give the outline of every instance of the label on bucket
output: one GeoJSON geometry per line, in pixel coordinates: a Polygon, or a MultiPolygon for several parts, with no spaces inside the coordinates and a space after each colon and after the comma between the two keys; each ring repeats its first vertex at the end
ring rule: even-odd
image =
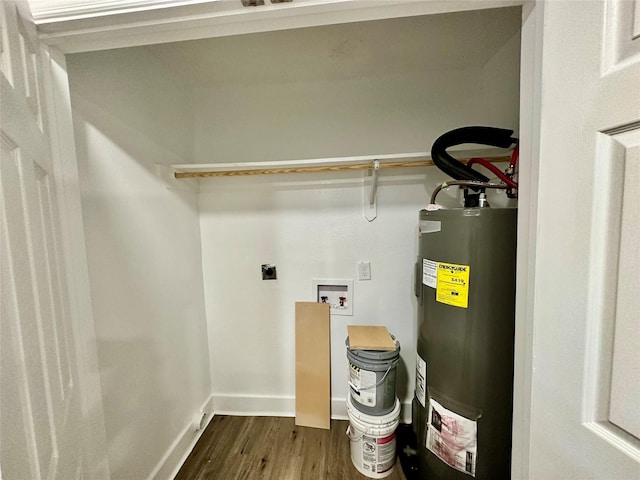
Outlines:
{"type": "Polygon", "coordinates": [[[351,386],[352,398],[359,403],[366,406],[372,407],[376,407],[376,373],[371,371],[361,370],[361,368],[350,363],[349,378],[349,385],[351,386]]]}
{"type": "Polygon", "coordinates": [[[458,470],[475,477],[477,449],[477,421],[471,420],[461,416],[445,408],[432,398],[430,398],[427,420],[426,448],[448,465],[458,470]]]}
{"type": "Polygon", "coordinates": [[[387,471],[394,467],[396,456],[396,436],[393,432],[391,435],[382,438],[378,438],[365,436],[362,437],[363,461],[363,468],[373,473],[382,473],[387,471]]]}

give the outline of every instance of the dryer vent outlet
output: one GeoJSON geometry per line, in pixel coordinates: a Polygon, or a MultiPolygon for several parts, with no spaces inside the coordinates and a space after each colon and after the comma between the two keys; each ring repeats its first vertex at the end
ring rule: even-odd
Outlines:
{"type": "Polygon", "coordinates": [[[265,280],[276,280],[277,276],[276,265],[268,264],[263,264],[262,266],[261,264],[262,275],[262,279],[265,280]]]}

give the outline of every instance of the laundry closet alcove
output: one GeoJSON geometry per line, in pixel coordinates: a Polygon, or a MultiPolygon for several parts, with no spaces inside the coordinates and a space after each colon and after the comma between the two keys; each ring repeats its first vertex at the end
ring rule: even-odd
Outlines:
{"type": "MultiPolygon", "coordinates": [[[[384,324],[405,346],[415,345],[416,308],[413,293],[413,271],[417,250],[417,212],[427,204],[430,191],[446,178],[433,166],[380,171],[375,222],[363,218],[363,186],[368,180],[362,172],[332,172],[169,181],[158,173],[158,166],[244,162],[268,162],[426,152],[441,133],[464,125],[491,125],[518,130],[520,101],[521,7],[510,7],[343,23],[68,54],[67,59],[82,202],[110,466],[113,478],[167,478],[179,465],[195,435],[188,427],[195,412],[292,416],[294,411],[294,301],[311,299],[312,278],[356,278],[356,263],[362,260],[371,262],[371,281],[355,281],[353,317],[332,317],[332,412],[336,418],[346,418],[346,364],[344,346],[347,324],[384,324]],[[260,265],[277,264],[278,280],[262,281],[260,265]]],[[[405,349],[398,371],[398,393],[408,421],[414,385],[415,350],[405,349]]],[[[459,200],[453,191],[442,194],[442,201],[454,205],[459,200]]]]}

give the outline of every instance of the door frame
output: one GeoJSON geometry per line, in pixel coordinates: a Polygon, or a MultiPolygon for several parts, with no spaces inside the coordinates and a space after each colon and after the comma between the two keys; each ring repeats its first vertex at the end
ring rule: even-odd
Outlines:
{"type": "Polygon", "coordinates": [[[89,419],[84,441],[87,452],[88,469],[91,479],[110,479],[110,470],[108,461],[106,435],[96,339],[95,324],[89,284],[89,277],[77,162],[71,110],[69,84],[64,54],[53,47],[42,45],[41,57],[43,69],[45,94],[49,119],[53,170],[57,188],[57,201],[59,205],[63,254],[67,276],[67,284],[69,295],[69,311],[74,333],[74,353],[78,361],[79,387],[83,417],[89,419]]]}
{"type": "Polygon", "coordinates": [[[534,309],[536,270],[538,207],[540,148],[542,89],[542,48],[544,21],[544,1],[523,5],[523,17],[521,39],[520,108],[520,140],[519,147],[520,159],[519,166],[517,254],[516,269],[516,318],[514,354],[514,385],[512,441],[512,479],[530,479],[531,418],[535,313],[534,309]]]}
{"type": "MultiPolygon", "coordinates": [[[[107,10],[99,4],[84,3],[77,7],[52,8],[36,16],[41,40],[50,46],[48,55],[57,102],[53,111],[57,113],[58,129],[55,133],[58,143],[56,161],[63,173],[61,199],[68,210],[68,219],[66,245],[76,254],[69,257],[78,318],[93,319],[86,262],[77,260],[86,258],[76,157],[64,54],[178,41],[324,25],[499,7],[522,6],[520,105],[520,171],[518,229],[512,470],[513,479],[529,479],[533,357],[534,307],[536,268],[541,115],[541,77],[544,0],[498,0],[446,2],[433,2],[429,0],[387,0],[370,9],[364,2],[337,0],[309,0],[304,4],[290,8],[274,5],[231,12],[216,12],[215,2],[163,0],[142,2],[124,1],[111,2],[107,10]]],[[[87,358],[86,372],[92,391],[101,391],[96,352],[79,349],[80,358],[87,358]]],[[[80,340],[95,339],[95,327],[79,321],[80,340]]],[[[93,426],[96,439],[104,439],[104,422],[93,426]]],[[[108,464],[101,470],[102,463],[96,458],[97,469],[108,477],[108,464]]],[[[97,445],[96,452],[105,445],[97,445]]]]}

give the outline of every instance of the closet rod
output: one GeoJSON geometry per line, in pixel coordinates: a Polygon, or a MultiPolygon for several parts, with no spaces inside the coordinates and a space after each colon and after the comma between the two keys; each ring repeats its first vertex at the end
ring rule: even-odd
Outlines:
{"type": "MultiPolygon", "coordinates": [[[[190,172],[175,172],[174,175],[176,179],[187,178],[202,178],[209,177],[240,176],[274,174],[318,172],[324,172],[373,169],[374,162],[363,163],[335,165],[310,166],[292,167],[269,168],[259,169],[259,168],[239,170],[210,171],[190,172]]],[[[379,162],[379,169],[411,167],[434,166],[432,159],[421,159],[423,160],[379,162]]],[[[510,156],[494,156],[492,157],[482,157],[486,160],[492,163],[509,162],[510,156]]],[[[469,158],[461,158],[460,161],[466,163],[471,157],[469,158]]]]}

